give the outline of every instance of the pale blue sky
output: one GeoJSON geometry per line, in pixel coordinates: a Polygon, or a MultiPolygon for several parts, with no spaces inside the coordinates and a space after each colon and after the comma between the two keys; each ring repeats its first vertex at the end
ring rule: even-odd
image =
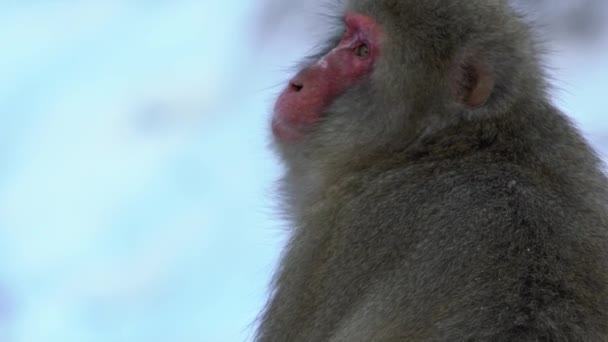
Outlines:
{"type": "Polygon", "coordinates": [[[251,323],[264,300],[265,286],[280,239],[268,221],[271,216],[270,186],[279,169],[266,149],[265,118],[267,103],[251,90],[226,99],[242,78],[252,78],[256,75],[242,75],[251,56],[247,45],[253,2],[226,0],[219,2],[184,1],[176,2],[24,2],[1,6],[0,54],[0,170],[0,285],[6,316],[0,318],[1,337],[14,342],[64,341],[244,341],[251,323]]]}

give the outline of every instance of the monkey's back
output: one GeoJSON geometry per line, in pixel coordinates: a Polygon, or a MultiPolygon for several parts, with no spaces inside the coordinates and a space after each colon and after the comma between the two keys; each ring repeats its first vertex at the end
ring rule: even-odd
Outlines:
{"type": "MultiPolygon", "coordinates": [[[[541,180],[515,165],[459,162],[457,166],[464,171],[440,171],[420,180],[427,186],[394,186],[390,196],[376,201],[379,211],[398,213],[399,221],[380,225],[381,232],[364,232],[366,220],[374,220],[373,214],[351,222],[351,227],[359,227],[357,244],[364,246],[366,241],[373,241],[365,249],[383,251],[371,257],[361,257],[379,268],[378,287],[365,292],[373,298],[363,304],[364,309],[355,309],[362,317],[354,321],[369,322],[369,312],[377,311],[378,327],[369,331],[391,331],[386,337],[399,337],[418,340],[484,339],[494,341],[501,340],[594,341],[606,340],[608,317],[608,262],[605,206],[595,202],[598,198],[564,192],[559,183],[552,188],[536,182],[541,180]],[[387,239],[379,239],[374,235],[384,235],[387,239]]],[[[361,211],[368,214],[375,210],[361,211]]],[[[382,214],[374,218],[382,220],[382,214]]]]}

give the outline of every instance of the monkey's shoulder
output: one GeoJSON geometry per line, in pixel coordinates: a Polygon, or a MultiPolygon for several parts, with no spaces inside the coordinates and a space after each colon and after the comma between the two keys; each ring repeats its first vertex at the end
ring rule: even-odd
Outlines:
{"type": "Polygon", "coordinates": [[[349,201],[342,202],[348,212],[357,212],[357,216],[396,216],[404,223],[414,225],[420,222],[443,220],[450,222],[478,220],[479,225],[482,220],[496,225],[501,220],[509,224],[518,220],[558,225],[574,224],[573,220],[588,220],[585,224],[598,226],[607,219],[608,204],[606,198],[582,189],[589,189],[593,184],[583,179],[578,183],[568,179],[566,175],[546,169],[535,169],[512,163],[504,162],[484,163],[477,160],[438,163],[434,162],[405,165],[376,173],[374,177],[363,178],[349,201]],[[583,211],[586,215],[580,216],[583,211]]]}

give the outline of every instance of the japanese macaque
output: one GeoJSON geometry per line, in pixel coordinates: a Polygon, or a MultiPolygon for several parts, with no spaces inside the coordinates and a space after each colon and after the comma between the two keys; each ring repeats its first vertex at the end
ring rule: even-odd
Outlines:
{"type": "Polygon", "coordinates": [[[292,226],[291,237],[274,281],[271,299],[261,316],[256,338],[258,342],[457,341],[608,341],[608,182],[599,159],[566,117],[551,103],[537,43],[525,21],[502,0],[347,0],[337,36],[329,38],[326,50],[304,62],[301,71],[290,81],[276,102],[272,123],[275,146],[287,169],[280,188],[285,212],[292,226]]]}

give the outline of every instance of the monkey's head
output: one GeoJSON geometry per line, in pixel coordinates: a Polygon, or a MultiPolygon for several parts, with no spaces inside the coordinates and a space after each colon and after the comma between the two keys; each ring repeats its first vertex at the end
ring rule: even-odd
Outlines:
{"type": "Polygon", "coordinates": [[[272,129],[277,145],[289,162],[293,157],[310,159],[340,160],[344,154],[351,158],[381,149],[402,148],[426,135],[437,133],[446,127],[463,121],[482,120],[487,117],[510,115],[510,109],[523,99],[544,95],[543,77],[537,59],[537,53],[527,27],[519,17],[500,0],[352,0],[347,3],[336,37],[329,39],[329,47],[305,63],[302,69],[289,83],[276,102],[272,124],[272,129]]]}

